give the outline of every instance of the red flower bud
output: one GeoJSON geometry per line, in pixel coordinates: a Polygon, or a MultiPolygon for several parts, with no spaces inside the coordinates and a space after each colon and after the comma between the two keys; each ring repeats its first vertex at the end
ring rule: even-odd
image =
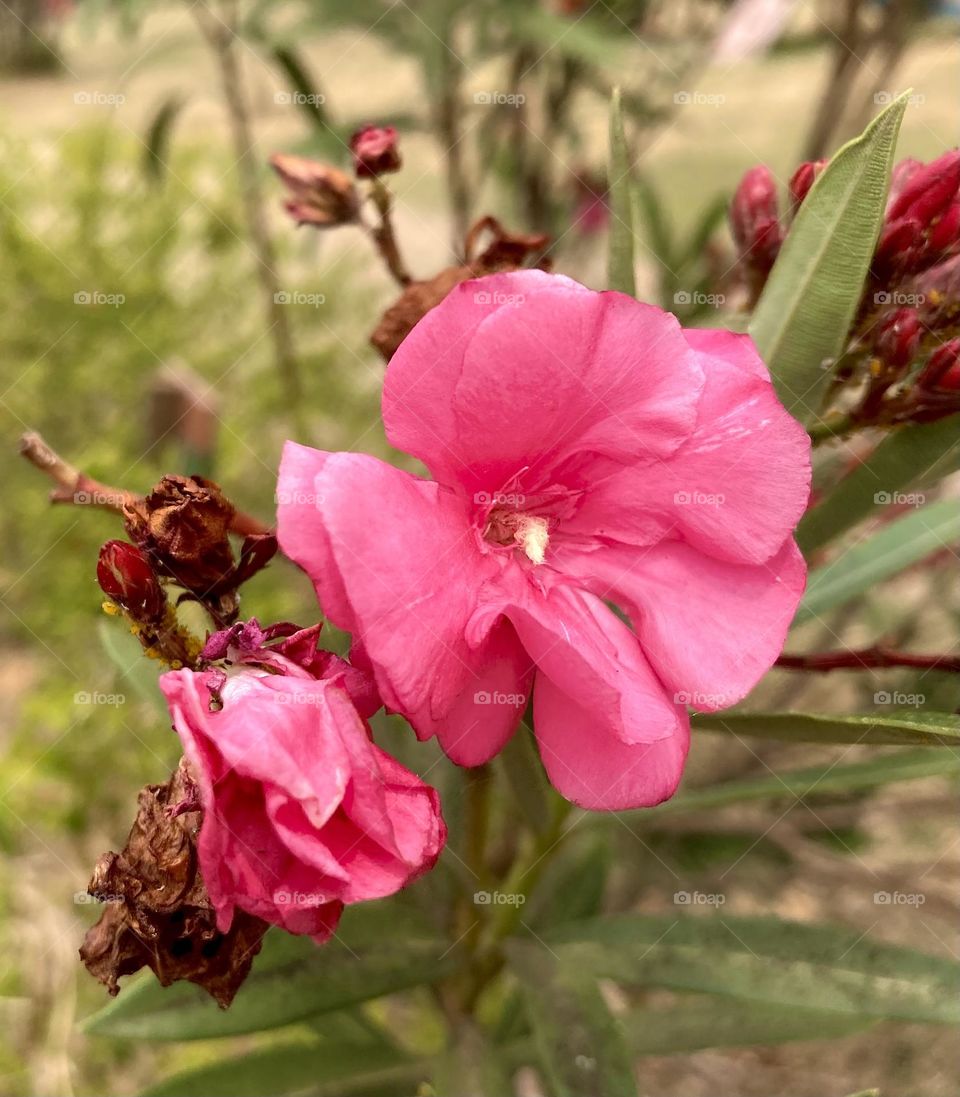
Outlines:
{"type": "Polygon", "coordinates": [[[960,150],[951,150],[930,163],[913,169],[899,194],[889,207],[886,221],[891,222],[910,216],[926,228],[934,218],[945,210],[960,190],[960,150]]]}
{"type": "Polygon", "coordinates": [[[778,204],[775,181],[771,172],[765,165],[757,165],[745,174],[734,195],[730,210],[731,230],[741,256],[757,271],[766,274],[771,269],[781,246],[784,234],[778,218],[778,204]]]}
{"type": "Polygon", "coordinates": [[[827,160],[821,159],[813,162],[804,162],[796,169],[789,182],[789,190],[792,198],[794,210],[796,210],[804,200],[816,179],[823,171],[827,164],[827,160]]]}
{"type": "Polygon", "coordinates": [[[955,198],[931,228],[928,239],[928,247],[931,253],[938,258],[943,254],[953,249],[960,241],[960,199],[955,198]]]}
{"type": "Polygon", "coordinates": [[[105,594],[138,621],[155,623],[162,619],[166,609],[166,600],[164,592],[145,554],[135,546],[122,540],[110,540],[101,547],[97,565],[97,577],[99,585],[105,594]]]}
{"type": "Polygon", "coordinates": [[[336,167],[301,157],[281,154],[276,154],[270,158],[270,163],[290,192],[291,197],[284,203],[287,212],[300,224],[306,223],[322,228],[336,226],[356,221],[359,211],[359,199],[353,182],[347,174],[336,167]]]}
{"type": "Polygon", "coordinates": [[[960,338],[955,338],[940,346],[931,356],[918,379],[917,386],[921,390],[960,395],[960,338]]]}
{"type": "Polygon", "coordinates": [[[358,178],[374,178],[386,173],[398,171],[402,165],[397,143],[397,131],[393,126],[381,127],[367,125],[353,134],[349,145],[354,157],[354,168],[358,178]]]}
{"type": "Polygon", "coordinates": [[[905,307],[895,311],[881,324],[875,343],[877,357],[887,366],[900,369],[908,365],[913,359],[919,346],[921,329],[917,308],[905,307]]]}

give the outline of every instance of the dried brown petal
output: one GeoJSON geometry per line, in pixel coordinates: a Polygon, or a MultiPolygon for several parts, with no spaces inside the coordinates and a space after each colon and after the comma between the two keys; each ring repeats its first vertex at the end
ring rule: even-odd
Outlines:
{"type": "Polygon", "coordinates": [[[200,476],[190,477],[166,475],[145,498],[124,507],[125,526],[131,539],[147,553],[158,572],[167,576],[199,598],[204,599],[230,585],[234,568],[234,559],[228,534],[236,510],[215,483],[200,476]]]}
{"type": "Polygon", "coordinates": [[[88,969],[115,996],[119,991],[118,979],[145,966],[152,970],[164,987],[183,978],[202,986],[226,1009],[248,974],[268,924],[238,910],[226,935],[217,930],[215,912],[199,873],[196,846],[201,818],[196,790],[184,760],[166,785],[149,785],[140,792],[138,814],[122,853],[106,853],[97,864],[88,892],[108,904],[100,920],[87,934],[79,955],[88,969]]]}

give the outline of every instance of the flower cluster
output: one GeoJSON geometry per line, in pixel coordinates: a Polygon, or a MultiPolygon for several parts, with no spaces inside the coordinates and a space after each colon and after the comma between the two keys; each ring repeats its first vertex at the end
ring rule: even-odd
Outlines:
{"type": "MultiPolygon", "coordinates": [[[[906,158],[894,167],[884,218],[846,353],[837,370],[837,386],[849,386],[857,393],[849,408],[850,423],[862,425],[885,425],[907,421],[924,422],[959,411],[960,311],[960,150],[950,150],[928,164],[906,158]]],[[[801,164],[789,181],[790,202],[787,216],[781,215],[775,178],[764,164],[748,170],[735,192],[730,208],[730,225],[738,255],[739,270],[751,302],[759,296],[789,230],[790,221],[826,165],[821,161],[801,164]]]]}

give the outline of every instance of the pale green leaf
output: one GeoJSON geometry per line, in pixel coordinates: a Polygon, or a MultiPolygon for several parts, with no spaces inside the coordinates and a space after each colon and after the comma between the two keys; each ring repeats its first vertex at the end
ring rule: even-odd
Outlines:
{"type": "Polygon", "coordinates": [[[633,207],[630,160],[624,129],[620,89],[616,88],[611,96],[609,123],[609,192],[610,218],[608,265],[608,288],[636,296],[634,265],[634,238],[633,207]]]}
{"type": "Polygon", "coordinates": [[[894,710],[864,714],[810,714],[789,712],[769,713],[745,713],[729,712],[696,714],[691,722],[694,729],[721,732],[744,736],[805,742],[830,743],[859,743],[879,745],[945,746],[960,747],[960,716],[948,713],[894,710]]]}

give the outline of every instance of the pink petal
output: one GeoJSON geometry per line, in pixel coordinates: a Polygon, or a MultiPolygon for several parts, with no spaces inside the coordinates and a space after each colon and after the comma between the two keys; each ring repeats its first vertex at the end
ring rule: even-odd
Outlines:
{"type": "Polygon", "coordinates": [[[727,333],[703,332],[692,337],[708,380],[699,407],[696,431],[677,452],[650,468],[622,470],[596,486],[587,496],[577,516],[565,527],[570,536],[587,537],[590,533],[636,545],[649,545],[666,536],[679,537],[709,555],[734,562],[761,563],[778,551],[806,508],[810,479],[810,444],[806,432],[783,408],[770,384],[759,377],[759,361],[750,351],[747,337],[729,337],[727,333]]]}
{"type": "Polygon", "coordinates": [[[595,597],[561,587],[546,597],[506,609],[538,669],[534,689],[534,729],[548,776],[560,793],[582,806],[600,811],[651,805],[671,795],[679,780],[688,746],[689,724],[685,709],[671,702],[643,655],[636,638],[624,624],[595,597]]]}
{"type": "Polygon", "coordinates": [[[672,540],[641,551],[627,546],[609,547],[582,557],[582,567],[591,573],[590,586],[595,593],[618,603],[629,613],[645,655],[676,702],[707,712],[731,706],[744,698],[778,657],[805,586],[806,564],[791,538],[771,560],[759,565],[734,564],[707,556],[690,546],[672,540]]]}
{"type": "Polygon", "coordinates": [[[421,458],[439,482],[461,485],[468,494],[502,491],[522,470],[526,480],[549,487],[551,472],[577,454],[590,453],[622,462],[648,462],[673,452],[692,428],[702,375],[674,316],[620,294],[591,292],[571,280],[537,271],[520,271],[463,283],[422,319],[391,360],[384,385],[384,420],[391,443],[421,458]]]}

